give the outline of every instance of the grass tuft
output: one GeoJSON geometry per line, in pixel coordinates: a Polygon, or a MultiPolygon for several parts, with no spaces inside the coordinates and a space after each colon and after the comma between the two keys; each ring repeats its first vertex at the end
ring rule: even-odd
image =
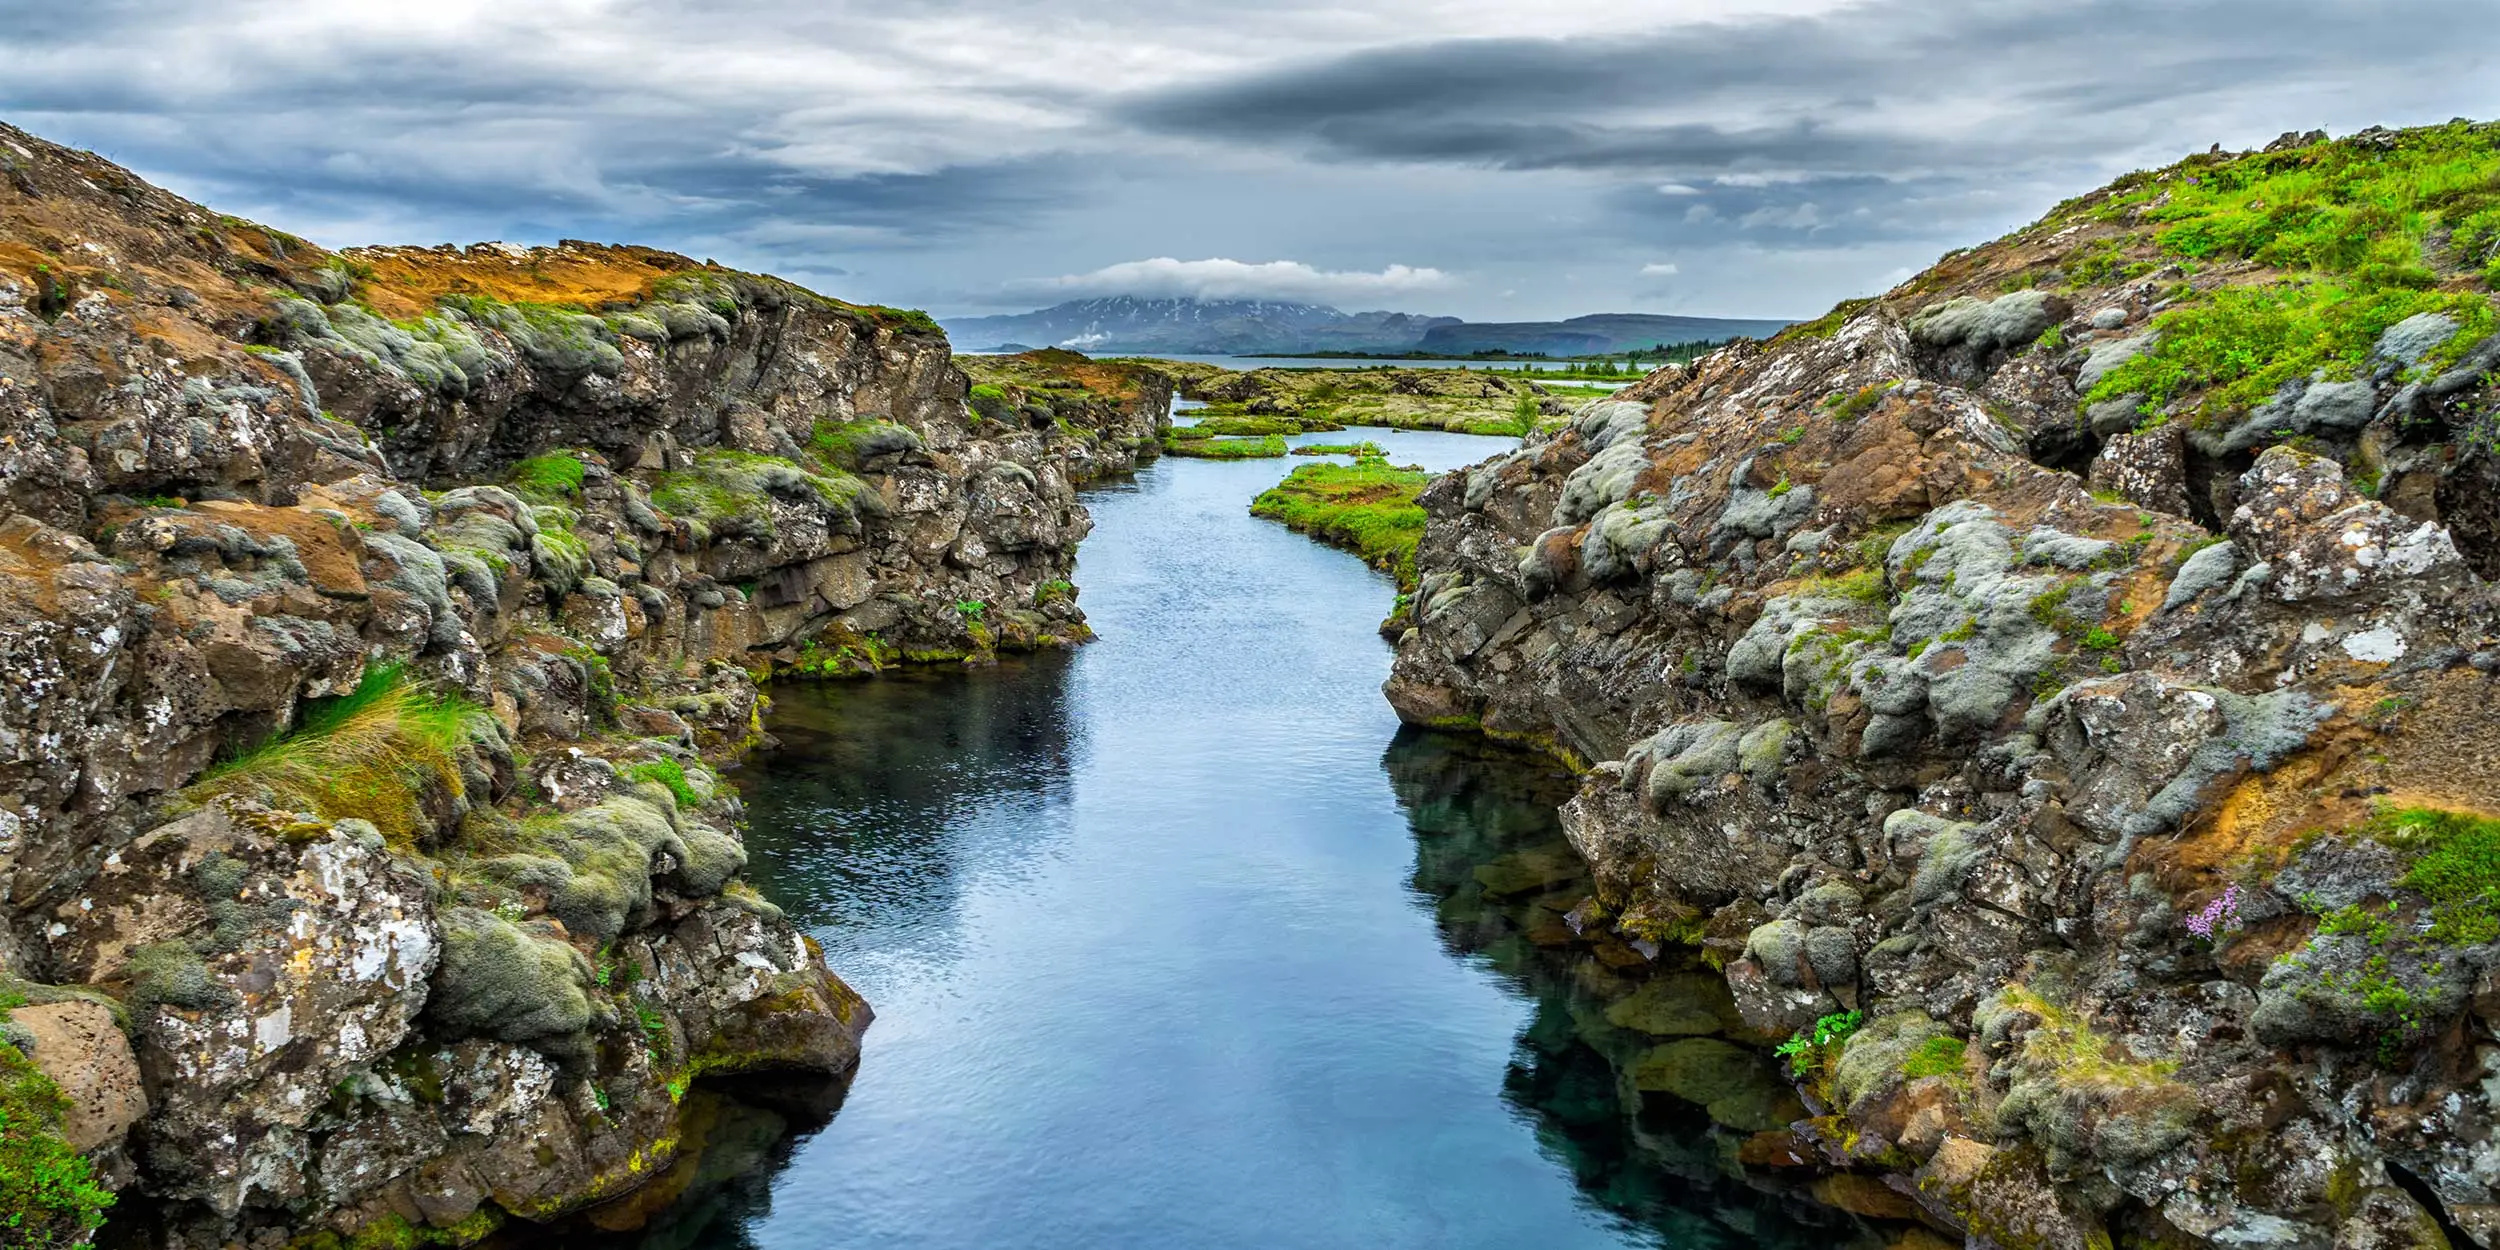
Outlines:
{"type": "Polygon", "coordinates": [[[308,701],[296,730],[275,736],[210,771],[191,789],[195,797],[246,796],[277,808],[309,812],[324,820],[367,819],[396,844],[411,840],[422,822],[422,797],[437,786],[458,794],[463,786],[456,756],[468,740],[467,722],[478,709],[463,698],[430,692],[408,678],[403,665],[395,663],[370,666],[354,692],[334,698],[308,701]]]}

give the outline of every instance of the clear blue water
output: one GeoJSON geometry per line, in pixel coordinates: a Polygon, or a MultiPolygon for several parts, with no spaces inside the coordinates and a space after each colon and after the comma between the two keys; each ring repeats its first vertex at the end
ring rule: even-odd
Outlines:
{"type": "MultiPolygon", "coordinates": [[[[1168,460],[1089,497],[1098,527],[1081,552],[1078,579],[1098,643],[985,670],[775,689],[774,749],[743,772],[756,884],[824,944],[828,961],[876,1006],[861,1066],[836,1114],[792,1143],[774,1112],[724,1113],[713,1186],[655,1225],[607,1244],[776,1250],[829,1247],[1410,1247],[1835,1246],[1873,1235],[1733,1166],[1739,1133],[1713,1128],[1694,1106],[1632,1089],[1624,1071],[1653,1040],[1605,1024],[1603,1008],[1635,985],[1637,957],[1575,945],[1558,920],[1588,884],[1563,868],[1527,890],[1494,891],[1503,865],[1569,863],[1553,814],[1569,783],[1548,765],[1401,728],[1377,692],[1391,655],[1375,630],[1395,591],[1384,575],[1245,511],[1290,463],[1168,460]]],[[[1364,430],[1400,460],[1444,470],[1501,449],[1500,439],[1364,430]]]]}

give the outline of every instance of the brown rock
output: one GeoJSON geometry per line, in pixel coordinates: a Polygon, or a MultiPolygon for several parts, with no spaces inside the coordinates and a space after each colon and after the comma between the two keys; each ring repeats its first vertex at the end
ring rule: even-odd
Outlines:
{"type": "Polygon", "coordinates": [[[1817,1200],[1845,1211],[1870,1218],[1892,1220],[1909,1220],[1918,1218],[1918,1207],[1915,1201],[1875,1177],[1856,1172],[1844,1172],[1824,1177],[1814,1183],[1813,1194],[1817,1200]]]}
{"type": "Polygon", "coordinates": [[[8,1018],[33,1037],[28,1057],[57,1085],[70,1104],[63,1121],[63,1137],[82,1154],[117,1142],[148,1112],[148,1103],[132,1048],[107,1007],[85,1000],[15,1008],[8,1018]]]}

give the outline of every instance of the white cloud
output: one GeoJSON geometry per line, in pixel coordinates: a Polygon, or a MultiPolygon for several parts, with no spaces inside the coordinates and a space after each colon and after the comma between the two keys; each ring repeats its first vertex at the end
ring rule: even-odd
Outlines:
{"type": "Polygon", "coordinates": [[[1675,263],[1646,263],[1639,271],[1639,275],[1646,278],[1673,276],[1680,272],[1679,268],[1675,263]]]}
{"type": "Polygon", "coordinates": [[[1259,298],[1342,303],[1445,290],[1457,284],[1453,276],[1435,268],[1391,264],[1379,271],[1325,271],[1303,262],[1286,260],[1252,263],[1223,258],[1193,260],[1160,257],[1112,264],[1086,273],[1007,283],[1009,294],[1064,298],[1097,295],[1183,296],[1210,299],[1259,298]]]}
{"type": "Polygon", "coordinates": [[[1686,184],[1676,182],[1660,183],[1655,189],[1660,195],[1671,197],[1689,197],[1703,194],[1702,190],[1686,184]]]}

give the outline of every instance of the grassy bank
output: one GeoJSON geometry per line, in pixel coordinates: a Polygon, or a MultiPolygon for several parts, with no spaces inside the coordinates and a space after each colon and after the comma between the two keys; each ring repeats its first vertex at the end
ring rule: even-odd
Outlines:
{"type": "Polygon", "coordinates": [[[1275,520],[1326,543],[1355,552],[1376,567],[1392,570],[1402,591],[1411,590],[1415,579],[1414,558],[1427,516],[1415,500],[1431,476],[1419,469],[1395,467],[1384,458],[1365,456],[1352,465],[1310,464],[1297,467],[1283,482],[1260,495],[1251,505],[1253,515],[1275,520]]]}

